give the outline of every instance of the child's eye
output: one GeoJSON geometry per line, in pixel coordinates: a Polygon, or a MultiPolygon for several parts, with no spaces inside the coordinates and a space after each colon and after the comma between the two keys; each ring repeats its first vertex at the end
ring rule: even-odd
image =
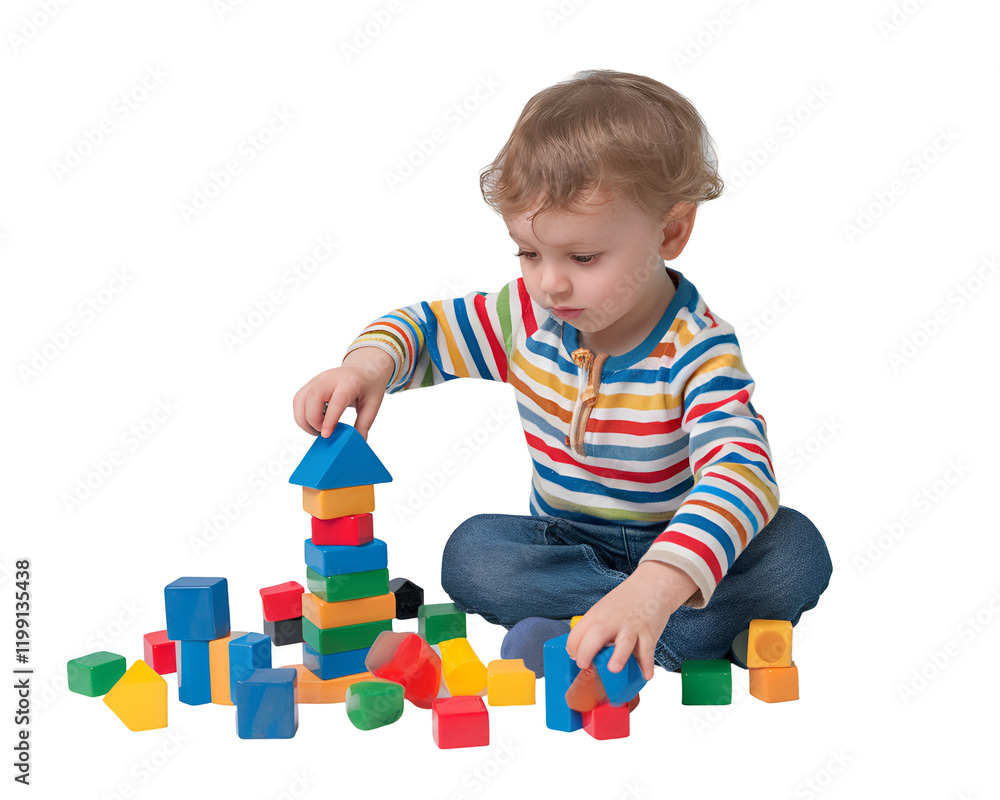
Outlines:
{"type": "Polygon", "coordinates": [[[516,258],[517,257],[525,256],[529,258],[534,258],[536,255],[536,253],[530,251],[526,251],[522,249],[515,253],[516,258]]]}
{"type": "Polygon", "coordinates": [[[592,254],[588,255],[577,255],[573,257],[579,263],[584,264],[588,264],[592,263],[597,258],[598,254],[592,254]]]}

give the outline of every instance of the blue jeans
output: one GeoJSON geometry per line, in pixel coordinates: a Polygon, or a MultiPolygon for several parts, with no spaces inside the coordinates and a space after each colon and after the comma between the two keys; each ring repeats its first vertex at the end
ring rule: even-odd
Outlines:
{"type": "MultiPolygon", "coordinates": [[[[460,609],[509,628],[524,618],[535,616],[566,620],[582,614],[630,575],[660,531],[609,524],[576,523],[562,518],[486,514],[474,516],[459,526],[445,545],[442,561],[442,586],[460,609]]],[[[727,657],[734,638],[754,619],[784,619],[796,624],[802,612],[814,607],[830,579],[833,564],[821,535],[808,518],[794,510],[781,506],[773,519],[753,538],[718,585],[706,607],[699,609],[682,606],[671,616],[655,648],[655,662],[668,670],[678,669],[685,659],[710,659],[727,657]]]]}

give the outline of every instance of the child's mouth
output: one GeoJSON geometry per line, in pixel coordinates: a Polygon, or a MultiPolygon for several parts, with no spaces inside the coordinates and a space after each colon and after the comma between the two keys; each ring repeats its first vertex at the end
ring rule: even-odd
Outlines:
{"type": "Polygon", "coordinates": [[[551,307],[551,312],[565,319],[574,319],[582,313],[582,309],[577,308],[555,307],[551,307]]]}

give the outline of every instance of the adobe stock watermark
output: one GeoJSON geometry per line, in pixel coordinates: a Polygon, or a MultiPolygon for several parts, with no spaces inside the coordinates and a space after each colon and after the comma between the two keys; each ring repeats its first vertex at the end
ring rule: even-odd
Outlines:
{"type": "Polygon", "coordinates": [[[444,794],[450,800],[458,800],[479,795],[490,783],[494,781],[506,766],[510,764],[521,751],[521,747],[510,741],[506,740],[492,745],[489,755],[478,765],[465,773],[459,782],[461,788],[444,794]]]}
{"type": "Polygon", "coordinates": [[[990,285],[1000,270],[1000,261],[996,255],[982,257],[977,267],[947,290],[943,300],[930,314],[920,319],[901,339],[898,348],[891,349],[887,354],[888,362],[894,372],[898,372],[901,368],[912,362],[955,318],[983,289],[990,285]]]}
{"type": "Polygon", "coordinates": [[[569,18],[573,16],[579,8],[586,4],[587,0],[559,0],[559,2],[548,7],[545,12],[545,19],[549,26],[550,30],[555,30],[566,22],[569,18]]]}
{"type": "Polygon", "coordinates": [[[296,118],[295,114],[288,110],[286,106],[272,108],[270,116],[259,128],[244,137],[237,143],[233,157],[228,158],[221,167],[210,170],[204,181],[194,189],[189,200],[178,203],[178,210],[183,221],[189,223],[207,210],[245,169],[273,145],[279,134],[283,133],[296,118]]]}
{"type": "Polygon", "coordinates": [[[405,502],[397,501],[393,507],[398,521],[403,524],[416,515],[431,499],[439,491],[459,473],[461,465],[468,463],[488,445],[495,435],[506,427],[515,417],[508,407],[498,406],[491,409],[486,419],[470,433],[466,433],[463,437],[455,442],[451,451],[454,457],[445,459],[436,467],[424,470],[422,478],[417,478],[416,483],[411,485],[405,502]]]}
{"type": "Polygon", "coordinates": [[[794,797],[799,798],[815,798],[824,792],[856,757],[845,748],[840,747],[830,751],[827,760],[812,775],[797,783],[794,790],[794,797]]]}
{"type": "Polygon", "coordinates": [[[229,499],[221,502],[199,524],[197,533],[188,535],[188,543],[193,555],[197,556],[217,542],[222,535],[230,531],[261,496],[275,484],[284,485],[292,471],[315,440],[302,434],[297,434],[294,438],[283,440],[275,455],[249,473],[245,481],[245,486],[229,499]]]}
{"type": "Polygon", "coordinates": [[[672,56],[675,67],[682,72],[708,51],[727,31],[751,5],[751,0],[733,0],[730,8],[724,8],[715,15],[703,21],[698,30],[688,35],[683,45],[673,51],[672,56]]]}
{"type": "Polygon", "coordinates": [[[903,0],[903,2],[893,3],[888,13],[876,20],[876,27],[881,36],[883,41],[887,41],[893,35],[899,32],[926,4],[929,0],[903,0]]]}
{"type": "Polygon", "coordinates": [[[252,307],[237,318],[231,327],[223,332],[222,338],[227,350],[230,354],[243,345],[268,321],[276,314],[280,306],[284,305],[293,293],[297,292],[339,248],[341,244],[328,235],[320,235],[310,253],[282,271],[278,280],[277,285],[253,301],[252,307]]]}
{"type": "Polygon", "coordinates": [[[78,339],[88,326],[97,320],[110,306],[119,295],[132,284],[134,277],[126,267],[112,270],[111,278],[99,289],[78,302],[74,309],[74,315],[47,333],[43,342],[35,346],[28,355],[17,367],[18,375],[25,387],[36,379],[62,354],[78,339]]]}
{"type": "Polygon", "coordinates": [[[149,783],[166,767],[189,741],[185,735],[175,730],[169,730],[160,737],[158,745],[135,761],[127,771],[127,780],[120,780],[113,791],[101,793],[102,800],[133,800],[140,795],[139,788],[149,783]]]}
{"type": "Polygon", "coordinates": [[[785,453],[783,461],[784,468],[775,467],[775,478],[779,485],[788,483],[793,475],[800,473],[847,427],[835,417],[830,415],[822,418],[812,434],[785,453]]]}
{"type": "Polygon", "coordinates": [[[241,8],[245,6],[245,0],[213,0],[213,9],[217,17],[220,21],[225,19],[225,18],[241,8]]]}
{"type": "Polygon", "coordinates": [[[853,244],[874,227],[909,189],[913,185],[920,181],[961,138],[961,134],[955,131],[951,125],[937,128],[934,139],[925,147],[904,159],[896,176],[885,185],[876,189],[869,200],[857,206],[853,218],[842,223],[842,231],[849,244],[853,244]]]}
{"type": "Polygon", "coordinates": [[[808,94],[775,120],[773,127],[774,134],[745,149],[745,156],[736,167],[731,170],[725,178],[726,190],[720,200],[739,191],[797,135],[834,97],[833,92],[823,84],[809,86],[808,94]]]}
{"type": "Polygon", "coordinates": [[[863,553],[856,553],[853,560],[858,573],[863,576],[885,557],[884,556],[912,532],[922,518],[938,505],[967,476],[971,469],[960,457],[948,461],[941,475],[913,494],[908,507],[893,520],[883,524],[883,531],[869,539],[863,553]]]}
{"type": "Polygon", "coordinates": [[[474,89],[450,105],[444,112],[441,119],[441,124],[434,127],[424,135],[414,139],[412,148],[406,153],[399,156],[395,170],[384,171],[384,178],[390,191],[394,191],[405,183],[455,132],[462,127],[502,85],[490,75],[480,76],[474,89]]]}
{"type": "Polygon", "coordinates": [[[349,38],[341,41],[340,49],[345,61],[349,63],[354,59],[387,29],[394,20],[403,10],[403,3],[399,0],[391,0],[380,8],[370,10],[365,20],[355,26],[349,38]]]}
{"type": "Polygon", "coordinates": [[[757,312],[747,321],[742,324],[739,329],[739,335],[741,342],[745,344],[756,342],[786,314],[794,307],[799,298],[792,288],[784,288],[779,290],[770,304],[761,311],[757,312]]]}
{"type": "Polygon", "coordinates": [[[921,663],[911,669],[908,676],[896,685],[897,695],[905,706],[922,694],[960,655],[964,646],[968,646],[981,634],[993,625],[1000,613],[1000,589],[993,587],[987,600],[973,611],[965,616],[956,626],[955,635],[940,646],[927,653],[921,663]]]}
{"type": "Polygon", "coordinates": [[[145,76],[117,96],[111,103],[106,115],[102,116],[93,126],[81,128],[79,137],[67,146],[63,160],[54,159],[51,163],[53,173],[59,182],[63,181],[97,152],[119,128],[118,126],[135,113],[162,84],[168,76],[162,67],[154,64],[146,68],[145,76]]]}
{"type": "Polygon", "coordinates": [[[71,515],[77,512],[121,470],[135,453],[144,446],[161,430],[163,426],[180,408],[176,401],[169,397],[156,399],[152,409],[137,422],[125,429],[118,438],[118,445],[103,455],[91,460],[86,472],[78,477],[72,488],[63,491],[59,497],[65,511],[71,515]]]}
{"type": "Polygon", "coordinates": [[[17,27],[9,31],[7,35],[8,41],[14,54],[18,53],[45,30],[60,13],[63,7],[68,4],[70,0],[40,0],[36,5],[35,10],[21,17],[17,27]]]}

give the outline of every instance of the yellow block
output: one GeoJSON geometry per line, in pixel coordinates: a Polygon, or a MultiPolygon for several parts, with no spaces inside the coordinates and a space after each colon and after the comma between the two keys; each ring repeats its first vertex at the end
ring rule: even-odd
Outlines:
{"type": "Polygon", "coordinates": [[[583,615],[576,615],[571,618],[570,623],[571,630],[580,619],[582,619],[583,615]]]}
{"type": "Polygon", "coordinates": [[[747,665],[748,669],[779,667],[789,667],[792,663],[792,626],[789,621],[756,619],[750,623],[747,651],[747,665]]]}
{"type": "Polygon", "coordinates": [[[391,592],[386,594],[350,600],[334,602],[325,602],[313,593],[305,593],[302,598],[303,616],[319,628],[324,629],[394,618],[396,610],[395,595],[391,592]]]}
{"type": "Polygon", "coordinates": [[[297,670],[297,689],[296,702],[300,704],[330,704],[344,702],[347,688],[357,682],[373,679],[373,675],[368,672],[349,675],[327,680],[322,680],[302,664],[295,664],[288,667],[297,670]]]}
{"type": "Polygon", "coordinates": [[[490,706],[529,705],[535,704],[536,675],[533,671],[525,667],[522,659],[499,659],[490,661],[487,668],[487,682],[488,702],[490,706]]]}
{"type": "Polygon", "coordinates": [[[315,517],[322,519],[329,519],[367,513],[374,511],[374,489],[372,485],[325,490],[318,490],[303,486],[303,507],[305,511],[315,517]]]}
{"type": "Polygon", "coordinates": [[[486,668],[477,656],[466,638],[460,637],[439,642],[442,671],[442,676],[452,696],[475,695],[487,687],[487,679],[486,668]]]}
{"type": "Polygon", "coordinates": [[[247,632],[233,631],[227,636],[209,642],[211,700],[213,704],[234,705],[231,698],[229,660],[229,644],[231,639],[246,635],[247,632]]]}
{"type": "Polygon", "coordinates": [[[138,660],[131,666],[104,697],[104,702],[131,731],[139,731],[163,728],[167,727],[167,682],[143,660],[138,660]]]}
{"type": "Polygon", "coordinates": [[[794,663],[788,667],[750,669],[750,679],[749,686],[751,694],[765,702],[771,703],[795,700],[799,700],[798,675],[797,668],[794,663]]]}

